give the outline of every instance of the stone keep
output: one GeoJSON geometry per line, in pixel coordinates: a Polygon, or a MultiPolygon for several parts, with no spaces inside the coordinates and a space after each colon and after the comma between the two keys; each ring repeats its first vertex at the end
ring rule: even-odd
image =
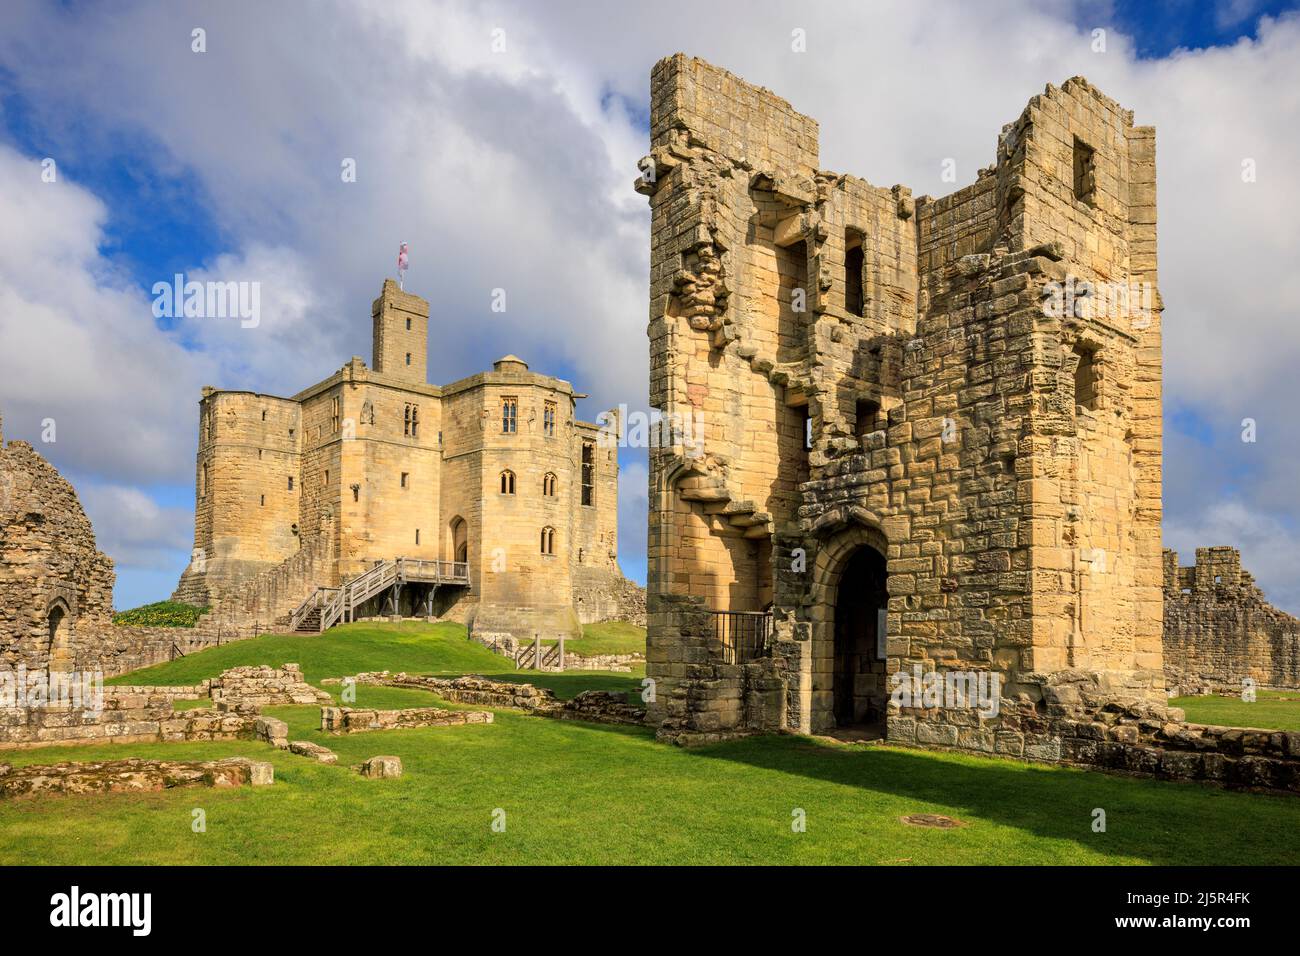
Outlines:
{"type": "Polygon", "coordinates": [[[614,449],[601,442],[598,425],[576,420],[577,393],[567,381],[530,371],[526,363],[512,355],[495,362],[492,370],[441,387],[426,383],[429,303],[388,280],[372,307],[374,367],[356,357],[330,377],[288,398],[206,387],[200,402],[196,483],[195,556],[174,597],[204,605],[254,576],[293,558],[308,538],[325,535],[330,568],[314,585],[337,585],[381,561],[400,557],[468,561],[471,588],[442,590],[435,613],[467,620],[477,635],[530,639],[535,632],[576,634],[582,623],[601,618],[585,610],[610,605],[597,599],[605,585],[615,590],[624,583],[616,561],[618,467],[614,449]]]}
{"type": "Polygon", "coordinates": [[[651,75],[652,148],[635,187],[649,198],[652,214],[649,328],[651,400],[675,431],[651,456],[648,576],[648,675],[657,683],[648,718],[666,736],[787,728],[810,733],[867,721],[917,720],[930,741],[964,741],[990,742],[998,721],[939,707],[900,715],[887,701],[894,671],[997,672],[1007,699],[1070,702],[1081,692],[1162,701],[1161,346],[1156,270],[1154,131],[1079,77],[1044,89],[997,138],[995,162],[969,185],[939,200],[818,167],[818,124],[776,96],[703,61],[678,54],[658,62],[651,75]]]}

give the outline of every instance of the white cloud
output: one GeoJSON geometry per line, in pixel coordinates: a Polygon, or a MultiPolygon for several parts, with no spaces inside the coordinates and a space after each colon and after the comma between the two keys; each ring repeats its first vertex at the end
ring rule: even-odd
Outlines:
{"type": "Polygon", "coordinates": [[[119,575],[125,569],[154,568],[173,560],[177,551],[189,551],[193,542],[192,509],[161,506],[141,490],[128,486],[86,483],[79,490],[79,497],[94,526],[97,547],[112,557],[119,575]]]}
{"type": "MultiPolygon", "coordinates": [[[[1092,52],[1091,28],[1107,25],[1099,4],[790,4],[767,1],[740,4],[668,2],[620,22],[607,3],[369,4],[63,7],[29,4],[6,9],[0,59],[20,85],[56,155],[87,156],[125,130],[149,146],[140,162],[193,175],[229,249],[195,273],[264,282],[263,329],[187,323],[168,335],[151,328],[141,296],[98,253],[106,208],[71,184],[43,194],[26,157],[0,151],[0,408],[27,420],[52,407],[72,445],[58,452],[79,468],[116,481],[189,480],[197,386],[206,382],[291,394],[369,348],[368,307],[404,238],[412,245],[407,287],[431,299],[431,379],[456,379],[513,350],[541,371],[567,361],[594,408],[645,404],[648,214],[630,185],[647,138],[623,104],[646,108],[650,65],[675,50],[700,55],[775,91],[821,122],[823,167],[941,195],[940,163],[953,157],[962,185],[993,160],[998,131],[1046,84],[1082,73],[1158,130],[1167,406],[1192,410],[1215,431],[1211,446],[1176,449],[1165,510],[1180,532],[1228,533],[1206,517],[1228,487],[1263,520],[1294,526],[1300,510],[1292,494],[1300,428],[1288,411],[1291,370],[1300,366],[1300,279],[1294,269],[1300,245],[1300,18],[1264,20],[1257,41],[1139,61],[1129,37],[1108,28],[1106,53],[1092,52]],[[1240,418],[1260,419],[1260,443],[1246,449],[1236,438],[1240,418]],[[188,31],[202,21],[209,53],[191,53],[188,31]],[[489,312],[491,291],[506,288],[509,312],[489,312]],[[790,30],[807,30],[808,53],[790,51],[790,30]],[[340,182],[342,159],[357,160],[358,182],[340,182]],[[1241,182],[1241,161],[1255,159],[1259,181],[1241,182]],[[506,53],[492,53],[492,29],[505,29],[506,53]]],[[[1295,569],[1260,535],[1237,542],[1268,591],[1281,592],[1295,569]]],[[[1251,4],[1221,4],[1222,21],[1247,25],[1251,4]]],[[[625,510],[624,553],[644,521],[625,510]]]]}

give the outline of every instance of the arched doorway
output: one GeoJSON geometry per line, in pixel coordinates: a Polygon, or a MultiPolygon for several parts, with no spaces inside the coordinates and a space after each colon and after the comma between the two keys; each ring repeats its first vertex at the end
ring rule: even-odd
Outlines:
{"type": "Polygon", "coordinates": [[[46,658],[48,670],[55,671],[68,670],[71,666],[71,652],[69,636],[70,627],[68,606],[61,599],[57,599],[50,605],[47,615],[48,640],[46,658]]]}
{"type": "Polygon", "coordinates": [[[887,602],[885,557],[874,547],[863,544],[848,557],[838,580],[834,614],[833,681],[833,715],[838,728],[878,725],[883,730],[888,698],[885,643],[887,602]]]}
{"type": "Polygon", "coordinates": [[[468,533],[467,522],[462,518],[457,516],[449,523],[451,560],[464,563],[468,561],[468,533]]]}

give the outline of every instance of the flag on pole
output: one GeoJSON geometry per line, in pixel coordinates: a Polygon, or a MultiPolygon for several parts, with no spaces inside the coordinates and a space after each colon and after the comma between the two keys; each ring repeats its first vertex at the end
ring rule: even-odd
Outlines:
{"type": "Polygon", "coordinates": [[[403,240],[399,246],[399,251],[397,259],[397,268],[399,279],[399,288],[404,289],[404,278],[408,265],[408,244],[403,240]]]}

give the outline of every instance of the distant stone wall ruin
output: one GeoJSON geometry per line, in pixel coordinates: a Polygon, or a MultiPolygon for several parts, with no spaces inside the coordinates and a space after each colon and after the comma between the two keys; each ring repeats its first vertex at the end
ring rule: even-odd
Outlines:
{"type": "Polygon", "coordinates": [[[1164,623],[1163,642],[1166,683],[1171,695],[1225,692],[1240,693],[1247,677],[1263,688],[1300,688],[1300,620],[1270,605],[1249,572],[1242,570],[1240,552],[1229,546],[1198,548],[1194,565],[1179,568],[1177,552],[1164,550],[1164,623]]]}

